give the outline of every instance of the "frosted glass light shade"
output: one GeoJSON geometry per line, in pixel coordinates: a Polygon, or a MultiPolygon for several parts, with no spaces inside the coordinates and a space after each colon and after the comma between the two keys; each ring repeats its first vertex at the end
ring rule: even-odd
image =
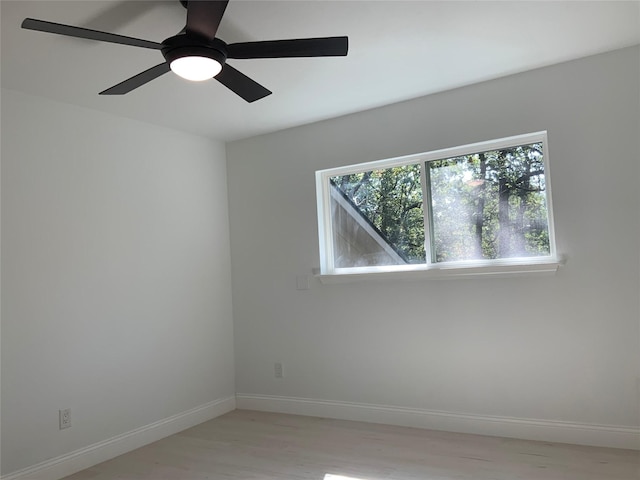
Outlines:
{"type": "Polygon", "coordinates": [[[222,70],[222,65],[217,61],[211,58],[199,56],[186,56],[175,59],[170,64],[171,70],[179,76],[188,80],[195,81],[203,81],[212,78],[222,70]]]}

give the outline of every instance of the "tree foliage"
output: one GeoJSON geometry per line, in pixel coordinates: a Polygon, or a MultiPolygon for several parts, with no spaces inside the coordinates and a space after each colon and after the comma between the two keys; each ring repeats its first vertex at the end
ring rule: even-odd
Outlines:
{"type": "Polygon", "coordinates": [[[425,182],[429,189],[428,193],[423,194],[421,175],[422,164],[407,165],[335,177],[331,180],[409,263],[421,263],[425,261],[425,220],[424,204],[427,203],[432,256],[435,262],[548,255],[550,251],[543,152],[541,142],[426,162],[425,182]],[[422,202],[425,194],[430,201],[422,202]]]}
{"type": "Polygon", "coordinates": [[[425,241],[423,198],[421,183],[420,165],[409,165],[370,171],[331,178],[332,182],[343,192],[360,211],[379,231],[382,235],[408,263],[423,263],[425,259],[424,241],[425,241]]]}
{"type": "Polygon", "coordinates": [[[431,226],[436,262],[477,259],[491,259],[547,255],[550,253],[542,144],[536,143],[429,162],[428,172],[431,196],[431,226]]]}

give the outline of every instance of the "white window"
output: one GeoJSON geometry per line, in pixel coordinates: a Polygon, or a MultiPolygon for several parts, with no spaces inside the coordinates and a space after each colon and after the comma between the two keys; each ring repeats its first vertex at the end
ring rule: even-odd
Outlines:
{"type": "Polygon", "coordinates": [[[546,132],[530,134],[409,156],[326,170],[316,172],[321,268],[321,275],[361,274],[385,272],[432,271],[491,273],[529,271],[522,266],[532,266],[531,271],[555,270],[558,266],[553,230],[546,132]]]}

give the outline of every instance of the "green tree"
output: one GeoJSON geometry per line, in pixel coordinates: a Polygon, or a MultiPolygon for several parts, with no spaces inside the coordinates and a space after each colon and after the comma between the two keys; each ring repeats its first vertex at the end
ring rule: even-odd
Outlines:
{"type": "Polygon", "coordinates": [[[436,261],[466,260],[483,258],[488,259],[546,255],[550,252],[547,215],[542,144],[536,143],[429,162],[429,171],[432,200],[432,232],[434,239],[436,261]]]}
{"type": "Polygon", "coordinates": [[[425,262],[424,239],[424,217],[420,165],[408,165],[336,177],[330,179],[351,201],[359,210],[408,263],[425,262]]]}
{"type": "MultiPolygon", "coordinates": [[[[435,262],[548,255],[550,251],[543,151],[541,142],[448,158],[427,162],[425,176],[429,191],[429,215],[432,255],[435,262]]],[[[331,180],[364,216],[408,263],[421,263],[425,261],[425,240],[423,191],[420,164],[388,168],[335,177],[331,180]]]]}

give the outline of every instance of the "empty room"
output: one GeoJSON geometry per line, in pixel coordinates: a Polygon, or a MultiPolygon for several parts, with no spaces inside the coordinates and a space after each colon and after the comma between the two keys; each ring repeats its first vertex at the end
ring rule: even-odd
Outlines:
{"type": "Polygon", "coordinates": [[[0,215],[1,327],[0,480],[277,480],[638,480],[640,469],[640,1],[494,1],[276,0],[1,1],[0,215]]]}

